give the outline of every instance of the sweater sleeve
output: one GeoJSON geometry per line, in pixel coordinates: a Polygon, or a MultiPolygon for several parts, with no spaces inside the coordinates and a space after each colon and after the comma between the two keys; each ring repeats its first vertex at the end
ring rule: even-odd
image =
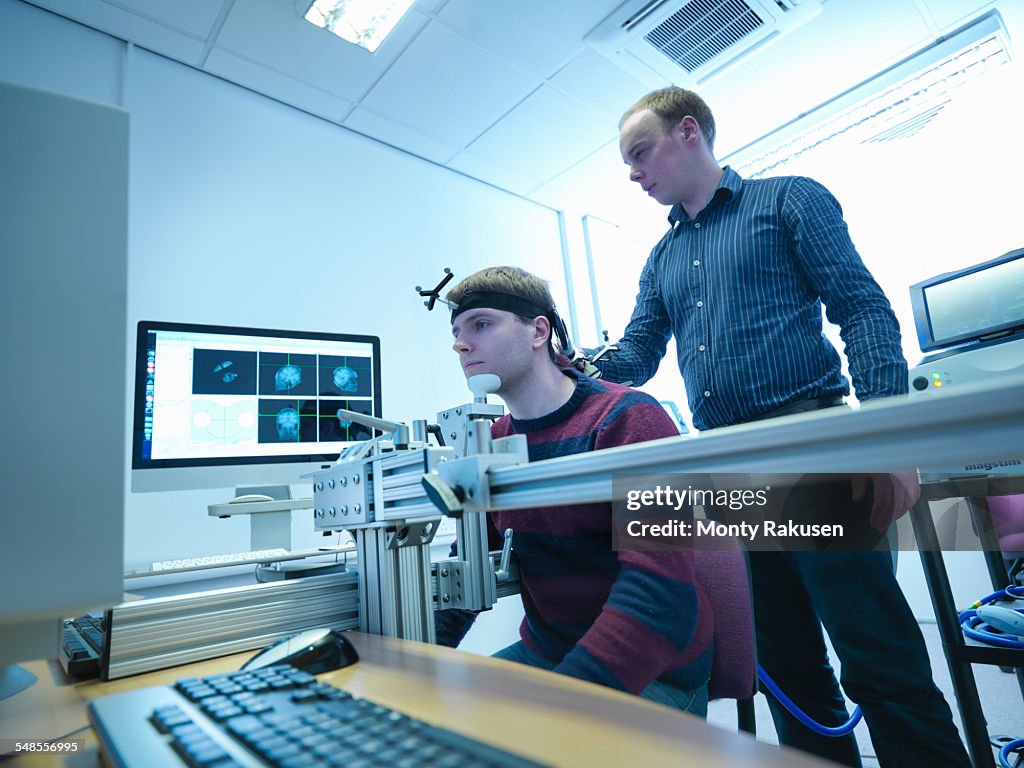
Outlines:
{"type": "MultiPolygon", "coordinates": [[[[700,616],[692,550],[682,549],[655,552],[635,551],[618,551],[619,570],[608,597],[597,619],[554,671],[637,694],[665,672],[691,660],[690,645],[696,634],[700,616]]],[[[596,448],[600,449],[677,435],[678,431],[656,401],[640,393],[631,393],[624,398],[599,431],[596,448]]]]}

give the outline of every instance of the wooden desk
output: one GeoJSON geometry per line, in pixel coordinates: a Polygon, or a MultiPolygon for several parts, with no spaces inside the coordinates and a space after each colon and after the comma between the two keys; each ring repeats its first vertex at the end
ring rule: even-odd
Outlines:
{"type": "MultiPolygon", "coordinates": [[[[436,723],[537,760],[560,766],[725,766],[799,768],[829,765],[804,754],[755,741],[750,735],[716,728],[696,717],[608,689],[544,671],[442,647],[358,633],[350,634],[362,658],[356,665],[319,676],[322,680],[429,722],[436,723]]],[[[119,692],[169,683],[186,676],[199,676],[236,669],[252,654],[241,654],[105,683],[94,681],[70,684],[63,680],[57,662],[35,662],[25,665],[41,678],[18,708],[49,706],[60,711],[71,709],[85,725],[85,704],[91,699],[119,692]]],[[[74,768],[91,768],[100,765],[98,741],[90,728],[72,737],[85,742],[76,754],[58,756],[20,756],[7,763],[13,768],[65,765],[74,768]]]]}

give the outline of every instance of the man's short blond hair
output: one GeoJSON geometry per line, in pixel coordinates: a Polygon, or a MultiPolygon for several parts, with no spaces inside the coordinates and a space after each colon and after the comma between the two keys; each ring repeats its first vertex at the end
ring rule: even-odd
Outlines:
{"type": "Polygon", "coordinates": [[[526,300],[549,312],[554,308],[554,301],[546,281],[521,268],[512,266],[497,266],[483,269],[466,277],[454,286],[446,295],[447,299],[457,304],[470,292],[488,291],[509,294],[526,300]]]}
{"type": "Polygon", "coordinates": [[[624,113],[619,123],[620,131],[623,124],[631,115],[646,109],[659,117],[666,132],[671,131],[685,116],[691,116],[696,120],[705,138],[709,149],[713,150],[716,130],[714,118],[710,109],[704,100],[695,92],[674,86],[670,86],[649,93],[641,98],[624,113]]]}

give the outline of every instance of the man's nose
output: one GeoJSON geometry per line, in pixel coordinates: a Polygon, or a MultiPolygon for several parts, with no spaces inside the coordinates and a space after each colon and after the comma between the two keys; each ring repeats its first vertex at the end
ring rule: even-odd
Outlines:
{"type": "Polygon", "coordinates": [[[469,346],[460,338],[456,337],[451,348],[458,353],[469,350],[469,346]]]}
{"type": "Polygon", "coordinates": [[[629,177],[630,181],[639,182],[642,175],[639,169],[635,167],[631,167],[629,173],[629,177]]]}

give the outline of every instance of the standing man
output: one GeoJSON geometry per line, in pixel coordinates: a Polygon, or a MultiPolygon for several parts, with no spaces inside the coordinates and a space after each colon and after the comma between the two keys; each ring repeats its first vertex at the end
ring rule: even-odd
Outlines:
{"type": "MultiPolygon", "coordinates": [[[[490,513],[491,547],[501,548],[498,532],[511,528],[520,572],[520,591],[525,613],[519,641],[498,652],[495,656],[604,685],[702,716],[706,715],[708,681],[713,653],[711,608],[695,579],[693,549],[658,552],[614,551],[611,503],[601,503],[490,513]]],[[[491,428],[495,438],[524,433],[532,461],[678,435],[678,431],[657,401],[643,393],[615,384],[597,381],[558,366],[551,336],[557,317],[546,282],[516,267],[493,267],[466,277],[446,295],[457,307],[451,314],[453,345],[466,377],[487,373],[500,377],[498,393],[510,411],[491,428]]],[[[438,643],[456,647],[475,616],[469,612],[449,610],[437,613],[438,643]]]]}
{"type": "MultiPolygon", "coordinates": [[[[620,122],[620,150],[631,179],[659,203],[670,206],[670,230],[654,248],[642,272],[635,309],[616,352],[597,364],[605,379],[643,384],[654,375],[673,334],[695,427],[702,430],[839,405],[850,386],[841,373],[839,354],[822,334],[821,306],[841,329],[854,386],[860,401],[906,393],[907,377],[898,324],[886,298],[862,262],[851,241],[838,203],[824,187],[809,178],[789,177],[749,180],[718,164],[713,153],[715,125],[710,109],[696,93],[673,86],[648,94],[627,111],[620,122]]],[[[934,684],[923,636],[894,577],[888,552],[750,552],[759,659],[781,688],[812,718],[831,727],[847,720],[846,706],[828,659],[821,626],[825,627],[841,661],[843,688],[862,708],[881,765],[968,766],[969,761],[947,704],[934,684]]],[[[856,477],[852,485],[835,482],[819,499],[823,513],[847,510],[852,521],[883,531],[915,502],[919,491],[915,474],[856,477]]],[[[827,738],[805,727],[768,696],[780,742],[852,766],[861,765],[855,737],[827,738]]]]}

